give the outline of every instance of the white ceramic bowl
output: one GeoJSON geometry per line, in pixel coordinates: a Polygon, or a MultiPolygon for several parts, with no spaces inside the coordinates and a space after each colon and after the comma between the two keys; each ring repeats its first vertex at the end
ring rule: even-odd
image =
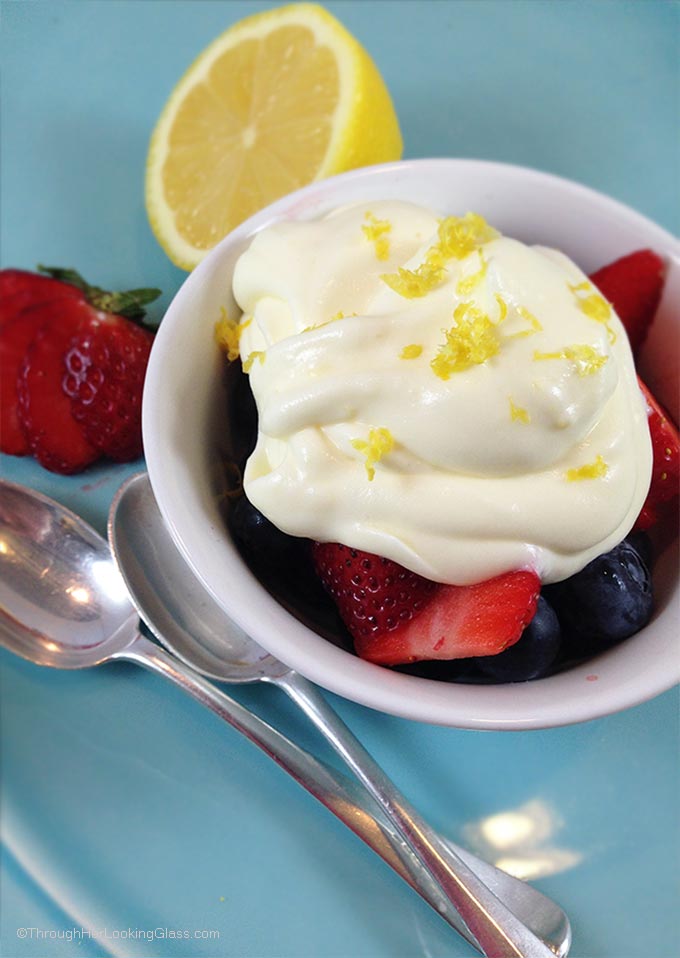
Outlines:
{"type": "Polygon", "coordinates": [[[220,446],[227,422],[221,360],[212,332],[222,306],[237,313],[229,290],[234,263],[255,232],[280,219],[313,219],[340,205],[355,201],[401,198],[447,213],[479,212],[504,233],[528,242],[557,246],[588,272],[636,248],[648,246],[667,256],[672,264],[663,302],[640,366],[652,388],[677,416],[678,338],[680,319],[680,245],[674,237],[629,208],[580,185],[529,169],[473,160],[435,159],[408,161],[357,170],[304,188],[268,207],[227,236],[186,280],[167,312],[152,351],[144,395],[143,416],[144,443],[151,482],[161,510],[182,553],[223,609],[262,646],[321,686],[372,708],[412,719],[456,727],[511,730],[557,726],[591,719],[646,701],[680,681],[680,651],[678,647],[678,572],[676,550],[668,550],[654,572],[658,596],[653,620],[642,632],[602,655],[561,674],[522,684],[482,686],[446,683],[402,674],[363,661],[316,634],[293,617],[263,588],[244,563],[231,540],[219,510],[215,487],[220,446]]]}

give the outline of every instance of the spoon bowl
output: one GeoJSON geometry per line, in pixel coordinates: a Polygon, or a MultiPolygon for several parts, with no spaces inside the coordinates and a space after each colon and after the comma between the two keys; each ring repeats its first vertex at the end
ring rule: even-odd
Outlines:
{"type": "Polygon", "coordinates": [[[66,669],[86,668],[104,662],[130,644],[137,632],[138,617],[106,543],[96,532],[49,497],[3,481],[0,502],[0,629],[3,644],[13,652],[40,665],[66,669]]]}
{"type": "Polygon", "coordinates": [[[120,488],[112,504],[109,523],[109,538],[121,575],[140,614],[156,637],[179,658],[208,677],[231,683],[246,683],[264,680],[274,680],[285,675],[290,669],[259,646],[226,615],[192,572],[177,549],[159,512],[147,475],[143,473],[133,477],[120,488]]]}

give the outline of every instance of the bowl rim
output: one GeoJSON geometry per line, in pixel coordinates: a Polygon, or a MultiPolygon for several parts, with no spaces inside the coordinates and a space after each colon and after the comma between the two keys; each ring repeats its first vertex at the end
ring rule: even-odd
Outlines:
{"type": "MultiPolygon", "coordinates": [[[[229,616],[268,651],[311,680],[333,692],[365,706],[409,719],[457,728],[511,730],[557,727],[598,718],[639,704],[667,690],[680,681],[680,655],[675,636],[658,637],[653,649],[666,665],[639,670],[636,645],[649,639],[643,632],[599,656],[559,674],[529,682],[504,685],[473,685],[449,683],[397,673],[364,661],[324,639],[287,612],[260,584],[229,542],[228,570],[238,575],[238,600],[227,597],[215,569],[201,561],[207,541],[214,547],[228,536],[226,528],[207,521],[198,525],[183,501],[183,492],[168,462],[169,439],[164,404],[173,400],[165,371],[174,337],[190,299],[205,281],[210,282],[225,254],[262,229],[281,218],[304,218],[304,207],[351,184],[404,173],[423,176],[464,175],[466,171],[496,177],[529,179],[538,188],[551,189],[596,205],[607,216],[624,219],[647,237],[644,241],[680,263],[680,242],[668,231],[621,202],[573,180],[529,167],[484,160],[437,157],[400,161],[356,169],[304,187],[280,199],[245,221],[218,243],[183,283],[167,310],[151,352],[143,398],[143,432],[147,467],[154,494],[173,539],[197,576],[229,616]],[[583,683],[579,697],[574,697],[574,683],[583,683]]],[[[665,619],[679,603],[678,575],[662,615],[665,619]]]]}

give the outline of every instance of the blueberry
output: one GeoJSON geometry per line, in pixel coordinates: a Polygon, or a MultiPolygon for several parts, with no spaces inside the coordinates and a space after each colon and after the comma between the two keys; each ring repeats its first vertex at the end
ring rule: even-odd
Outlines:
{"type": "Polygon", "coordinates": [[[299,540],[284,533],[262,514],[246,497],[242,496],[235,503],[230,514],[230,525],[232,533],[249,557],[258,564],[269,566],[279,566],[293,557],[298,547],[299,540]]]}
{"type": "Polygon", "coordinates": [[[625,540],[616,547],[593,560],[582,570],[565,581],[546,587],[545,592],[556,611],[565,637],[565,647],[571,653],[577,655],[592,654],[610,647],[642,629],[650,619],[653,608],[653,597],[651,576],[645,561],[630,541],[625,540]]]}
{"type": "Polygon", "coordinates": [[[517,643],[497,655],[479,657],[475,659],[476,666],[483,673],[501,682],[519,682],[538,678],[547,674],[556,660],[561,647],[562,638],[560,624],[554,610],[544,597],[540,596],[534,618],[525,629],[517,643]]]}
{"type": "Polygon", "coordinates": [[[637,552],[649,570],[652,568],[653,560],[653,549],[651,540],[648,534],[644,531],[633,531],[629,534],[625,541],[629,543],[637,552]]]}

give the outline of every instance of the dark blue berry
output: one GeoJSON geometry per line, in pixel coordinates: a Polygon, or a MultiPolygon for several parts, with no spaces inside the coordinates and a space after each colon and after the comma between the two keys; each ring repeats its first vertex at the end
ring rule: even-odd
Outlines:
{"type": "Polygon", "coordinates": [[[282,532],[255,507],[246,497],[242,496],[235,503],[230,514],[230,526],[234,536],[247,554],[260,564],[279,566],[284,559],[293,557],[298,546],[299,540],[282,532]]]}
{"type": "Polygon", "coordinates": [[[637,552],[649,570],[652,568],[653,560],[653,549],[651,540],[649,536],[645,531],[640,530],[629,533],[625,541],[631,545],[637,552]]]}
{"type": "Polygon", "coordinates": [[[567,580],[546,587],[545,593],[555,608],[565,637],[565,646],[568,652],[577,655],[593,654],[609,647],[634,634],[644,627],[650,619],[653,608],[652,580],[647,566],[640,554],[630,541],[623,540],[617,547],[593,560],[581,571],[567,580]]]}
{"type": "Polygon", "coordinates": [[[538,678],[547,674],[555,662],[560,651],[562,640],[560,625],[554,610],[542,595],[538,601],[537,609],[534,617],[515,644],[503,652],[495,655],[475,658],[475,663],[480,672],[502,682],[519,682],[538,678]]]}

